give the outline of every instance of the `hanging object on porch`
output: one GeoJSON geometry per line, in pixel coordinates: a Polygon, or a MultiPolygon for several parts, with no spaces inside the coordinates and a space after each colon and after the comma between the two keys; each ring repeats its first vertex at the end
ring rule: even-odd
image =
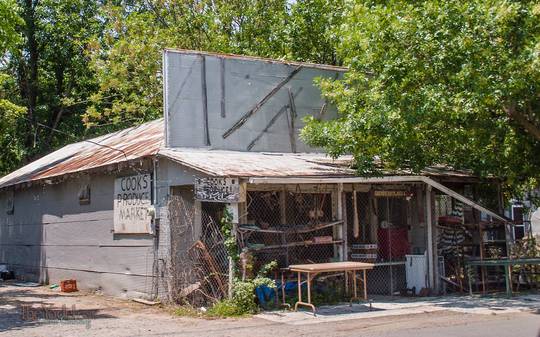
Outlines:
{"type": "Polygon", "coordinates": [[[318,222],[319,220],[320,219],[324,217],[324,213],[323,209],[326,197],[325,193],[320,195],[316,195],[314,198],[314,203],[313,207],[308,213],[309,217],[312,222],[318,222]]]}
{"type": "Polygon", "coordinates": [[[359,225],[359,221],[357,203],[357,193],[353,186],[353,194],[352,192],[353,198],[353,235],[356,240],[359,236],[360,230],[359,225]]]}

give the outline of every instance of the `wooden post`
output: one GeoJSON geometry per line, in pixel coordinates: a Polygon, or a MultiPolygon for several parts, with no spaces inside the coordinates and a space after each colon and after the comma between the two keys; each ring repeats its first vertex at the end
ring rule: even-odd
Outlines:
{"type": "Polygon", "coordinates": [[[343,188],[342,187],[342,192],[340,197],[342,201],[342,218],[343,222],[342,226],[343,238],[343,260],[348,262],[349,258],[349,254],[348,256],[349,251],[348,244],[348,227],[347,212],[346,193],[343,192],[343,188]]]}
{"type": "Polygon", "coordinates": [[[431,198],[432,191],[432,187],[429,185],[427,185],[426,192],[426,215],[427,237],[427,242],[428,264],[428,275],[429,287],[433,287],[435,285],[434,274],[434,264],[433,257],[434,259],[433,246],[433,238],[432,209],[432,196],[431,198]]]}
{"type": "MultiPolygon", "coordinates": [[[[240,217],[239,204],[237,203],[231,203],[226,206],[229,211],[232,215],[233,231],[235,237],[236,237],[238,222],[239,224],[239,215],[240,217]]],[[[231,256],[229,256],[228,261],[228,298],[232,300],[233,292],[234,270],[234,262],[231,256]]]]}
{"type": "MultiPolygon", "coordinates": [[[[346,244],[344,240],[344,224],[342,223],[341,225],[335,226],[335,232],[336,236],[335,236],[337,240],[342,240],[341,246],[339,248],[337,252],[337,256],[339,261],[343,261],[347,260],[346,248],[346,244]]],[[[337,190],[334,195],[336,201],[335,220],[343,220],[343,184],[338,182],[337,186],[337,190]]]]}
{"type": "Polygon", "coordinates": [[[353,202],[353,235],[356,240],[358,238],[360,233],[359,232],[360,228],[359,227],[359,222],[357,204],[357,194],[354,185],[353,186],[353,192],[352,190],[353,196],[352,200],[353,202]]]}

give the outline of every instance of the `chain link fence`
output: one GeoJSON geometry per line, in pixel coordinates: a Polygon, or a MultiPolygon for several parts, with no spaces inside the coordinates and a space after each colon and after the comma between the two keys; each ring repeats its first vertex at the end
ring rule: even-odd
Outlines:
{"type": "Polygon", "coordinates": [[[171,228],[171,262],[167,271],[168,286],[172,301],[193,306],[204,306],[215,302],[227,296],[228,292],[228,256],[224,246],[224,239],[220,229],[220,220],[223,215],[224,205],[216,203],[201,203],[200,207],[196,207],[191,187],[176,188],[168,203],[170,230],[171,228]]]}
{"type": "MultiPolygon", "coordinates": [[[[367,273],[367,287],[369,295],[429,295],[429,289],[450,292],[469,292],[468,277],[470,273],[472,291],[502,290],[504,272],[497,267],[466,269],[466,261],[473,259],[501,258],[507,256],[507,224],[496,220],[448,195],[434,192],[430,201],[426,200],[426,186],[419,184],[375,185],[367,188],[350,186],[340,196],[334,186],[321,186],[314,188],[284,187],[247,191],[246,204],[240,207],[239,223],[236,229],[237,241],[241,255],[237,269],[241,278],[252,278],[268,263],[276,261],[278,267],[271,276],[279,282],[292,281],[296,275],[288,275],[286,268],[293,264],[334,262],[343,260],[374,263],[375,268],[367,273]],[[428,279],[428,243],[433,241],[435,283],[431,285],[428,279]],[[427,212],[431,212],[432,224],[430,241],[428,237],[427,212]]],[[[192,188],[174,189],[168,205],[171,236],[171,261],[168,272],[169,287],[174,301],[198,306],[207,305],[228,296],[229,262],[219,222],[224,213],[224,204],[203,202],[198,204],[194,201],[192,188]]],[[[331,302],[327,294],[332,293],[336,299],[345,293],[343,276],[338,273],[315,283],[314,296],[323,296],[326,302],[331,302]]]]}

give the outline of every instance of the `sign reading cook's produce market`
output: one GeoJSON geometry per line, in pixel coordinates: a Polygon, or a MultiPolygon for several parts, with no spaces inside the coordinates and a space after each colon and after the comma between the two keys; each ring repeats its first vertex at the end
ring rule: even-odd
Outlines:
{"type": "Polygon", "coordinates": [[[151,204],[151,179],[150,174],[140,174],[138,175],[116,178],[114,191],[115,195],[114,200],[114,233],[151,233],[151,222],[152,218],[148,211],[151,204]]]}
{"type": "Polygon", "coordinates": [[[243,202],[245,199],[245,194],[237,178],[228,178],[220,177],[218,178],[199,178],[195,179],[195,199],[201,201],[232,203],[243,202]]]}

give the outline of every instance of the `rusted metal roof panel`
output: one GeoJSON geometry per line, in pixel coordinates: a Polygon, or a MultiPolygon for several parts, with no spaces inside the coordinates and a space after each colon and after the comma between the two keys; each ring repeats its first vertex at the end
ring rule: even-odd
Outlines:
{"type": "Polygon", "coordinates": [[[87,170],[136,159],[155,155],[161,146],[164,138],[163,118],[141,125],[84,141],[68,145],[37,160],[5,176],[0,179],[0,188],[27,182],[56,177],[68,174],[87,170]]]}
{"type": "Polygon", "coordinates": [[[323,154],[309,154],[246,152],[218,150],[166,148],[159,151],[158,155],[207,174],[215,176],[258,177],[276,177],[333,176],[354,176],[354,170],[349,168],[353,157],[347,156],[334,160],[323,154]]]}
{"type": "MultiPolygon", "coordinates": [[[[0,188],[18,184],[62,176],[68,174],[94,169],[146,157],[159,155],[185,166],[213,176],[260,177],[354,177],[355,173],[352,156],[344,156],[333,159],[322,153],[281,153],[249,152],[185,148],[162,148],[164,141],[164,125],[163,118],[144,124],[99,137],[68,145],[25,166],[5,176],[0,179],[0,188]]],[[[420,175],[438,177],[447,176],[459,178],[474,177],[469,173],[450,169],[446,167],[431,167],[423,171],[420,175]]],[[[385,175],[397,175],[412,174],[404,170],[392,172],[386,172],[385,175]]]]}

